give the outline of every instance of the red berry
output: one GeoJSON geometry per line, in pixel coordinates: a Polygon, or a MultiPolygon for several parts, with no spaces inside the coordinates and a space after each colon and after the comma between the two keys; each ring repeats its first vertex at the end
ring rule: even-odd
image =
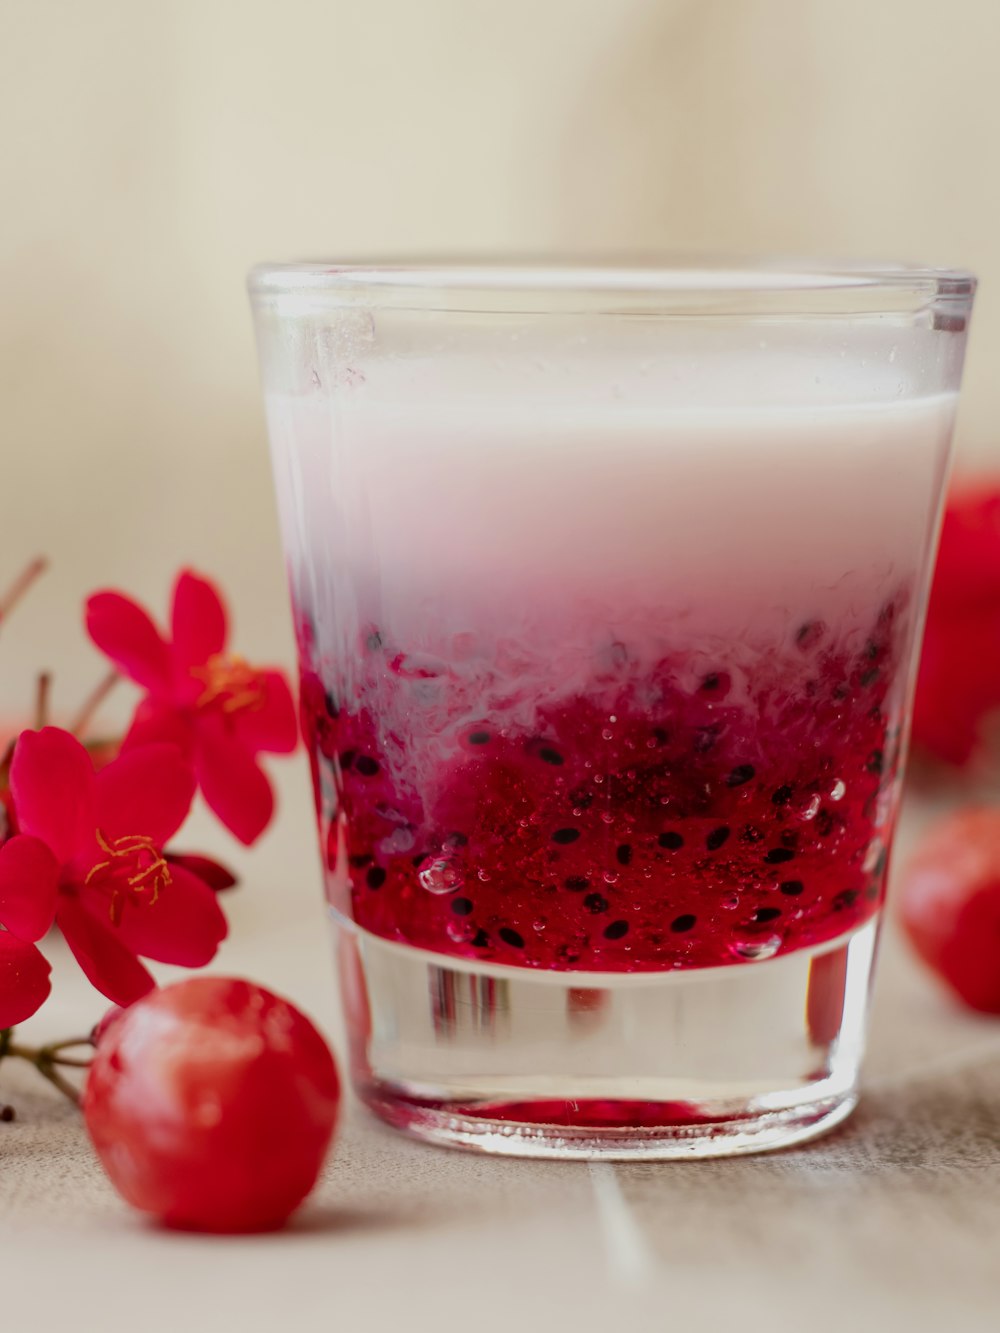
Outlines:
{"type": "Polygon", "coordinates": [[[285,1000],[247,981],[216,977],[195,977],[146,995],[105,1028],[91,1066],[83,1098],[84,1118],[96,1151],[113,1184],[127,1201],[173,1227],[214,1232],[249,1232],[278,1228],[309,1193],[318,1175],[338,1116],[340,1085],[334,1060],[322,1036],[305,1016],[285,1000]]]}
{"type": "Polygon", "coordinates": [[[971,1008],[1000,1014],[1000,809],[969,809],[948,817],[933,828],[918,849],[906,871],[900,896],[901,920],[918,953],[971,1008]]]}

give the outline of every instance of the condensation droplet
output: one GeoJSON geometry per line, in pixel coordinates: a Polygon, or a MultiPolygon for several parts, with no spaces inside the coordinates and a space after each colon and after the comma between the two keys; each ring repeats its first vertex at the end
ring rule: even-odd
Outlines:
{"type": "Polygon", "coordinates": [[[740,900],[739,897],[734,895],[723,900],[720,905],[724,910],[734,910],[738,908],[740,904],[740,900]]]}
{"type": "Polygon", "coordinates": [[[730,946],[731,952],[735,955],[750,961],[762,961],[773,957],[780,949],[782,941],[780,936],[775,935],[763,939],[747,940],[736,942],[730,946]]]}
{"type": "Polygon", "coordinates": [[[839,778],[833,785],[830,792],[830,798],[835,801],[840,801],[846,793],[846,784],[839,778]]]}
{"type": "Polygon", "coordinates": [[[477,872],[477,877],[481,882],[486,883],[490,881],[490,874],[484,869],[480,868],[477,872]]]}
{"type": "Polygon", "coordinates": [[[609,885],[613,885],[618,882],[619,877],[618,873],[607,869],[603,874],[604,882],[609,885]]]}
{"type": "Polygon", "coordinates": [[[603,740],[609,741],[612,739],[614,734],[612,728],[604,728],[601,733],[603,740]]]}
{"type": "Polygon", "coordinates": [[[610,811],[602,811],[600,817],[603,822],[609,825],[613,823],[614,819],[614,814],[610,811]]]}
{"type": "Polygon", "coordinates": [[[422,862],[418,872],[418,879],[421,885],[426,891],[435,895],[444,895],[456,892],[464,884],[464,877],[460,869],[445,857],[428,857],[422,862]]]}
{"type": "Polygon", "coordinates": [[[821,799],[818,794],[812,797],[802,812],[802,819],[809,821],[815,818],[821,807],[821,799]]]}

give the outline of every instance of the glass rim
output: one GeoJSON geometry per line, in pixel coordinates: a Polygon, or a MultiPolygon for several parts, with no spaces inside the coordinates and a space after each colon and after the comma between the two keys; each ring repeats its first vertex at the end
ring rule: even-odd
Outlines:
{"type": "Polygon", "coordinates": [[[806,311],[812,301],[820,308],[841,305],[844,297],[860,298],[868,311],[911,309],[938,303],[970,305],[978,281],[969,269],[916,264],[772,256],[667,255],[648,257],[497,257],[364,259],[345,261],[320,259],[257,264],[246,279],[254,303],[289,297],[334,304],[467,311],[509,310],[509,301],[519,298],[530,310],[567,309],[567,301],[594,313],[617,313],[633,309],[729,307],[738,314],[749,305],[806,311]]]}

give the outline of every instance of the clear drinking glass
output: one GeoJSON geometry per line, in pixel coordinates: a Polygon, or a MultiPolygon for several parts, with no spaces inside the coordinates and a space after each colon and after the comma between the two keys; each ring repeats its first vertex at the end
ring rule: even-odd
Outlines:
{"type": "Polygon", "coordinates": [[[791,1145],[839,1123],[854,1106],[919,641],[973,292],[970,274],[932,269],[771,265],[653,268],[300,264],[257,268],[250,281],[301,664],[302,706],[357,1092],[383,1120],[432,1142],[535,1156],[661,1158],[728,1154],[791,1145]]]}

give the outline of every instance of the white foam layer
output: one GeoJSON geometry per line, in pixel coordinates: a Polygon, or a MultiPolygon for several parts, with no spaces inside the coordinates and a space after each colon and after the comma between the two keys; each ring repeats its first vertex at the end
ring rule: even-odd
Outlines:
{"type": "Polygon", "coordinates": [[[869,624],[873,605],[920,576],[955,409],[955,397],[823,406],[693,405],[676,395],[665,408],[638,397],[568,407],[564,401],[488,401],[478,394],[449,398],[430,389],[427,395],[341,394],[331,405],[321,397],[271,397],[268,407],[283,525],[295,582],[324,622],[337,614],[342,629],[377,623],[407,647],[452,654],[457,636],[475,643],[514,638],[542,651],[573,644],[588,652],[599,639],[648,644],[650,654],[691,639],[771,639],[813,616],[869,624]]]}

